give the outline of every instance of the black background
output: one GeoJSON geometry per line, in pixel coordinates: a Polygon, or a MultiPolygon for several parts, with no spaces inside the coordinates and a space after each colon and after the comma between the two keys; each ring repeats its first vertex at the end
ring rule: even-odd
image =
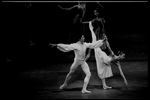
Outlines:
{"type": "MultiPolygon", "coordinates": [[[[4,39],[1,37],[5,46],[6,66],[2,67],[4,81],[2,81],[4,90],[5,95],[1,95],[7,98],[15,98],[21,99],[26,98],[30,98],[33,96],[37,97],[42,94],[42,92],[46,93],[50,96],[56,97],[60,95],[55,92],[51,94],[51,89],[56,88],[58,89],[63,80],[70,67],[70,64],[64,62],[72,63],[74,57],[74,53],[72,52],[65,53],[58,50],[56,47],[52,48],[49,45],[49,43],[68,43],[68,39],[73,25],[73,20],[78,12],[77,8],[70,11],[61,10],[58,6],[58,4],[64,7],[70,7],[78,3],[73,2],[68,3],[62,2],[63,3],[54,2],[15,2],[2,2],[2,30],[1,34],[4,34],[5,38],[4,39]],[[31,41],[36,44],[30,47],[30,42],[29,33],[31,38],[31,41]],[[7,61],[7,58],[12,61],[7,61]],[[43,90],[46,88],[47,90],[43,90]]],[[[123,70],[126,74],[127,78],[132,84],[136,79],[139,86],[144,85],[139,82],[147,82],[147,73],[145,73],[147,70],[147,63],[141,64],[140,60],[143,59],[147,61],[148,57],[148,3],[140,2],[125,3],[121,2],[116,3],[108,2],[102,3],[104,8],[105,26],[107,36],[111,47],[115,54],[121,49],[126,55],[124,61],[128,60],[126,61],[123,68],[127,70],[123,70]],[[136,59],[138,63],[132,62],[127,62],[136,59]]],[[[85,20],[91,20],[94,18],[93,11],[98,5],[94,3],[87,3],[87,11],[85,15],[85,20]]],[[[139,89],[139,93],[135,90],[132,95],[128,92],[131,97],[134,93],[138,93],[135,97],[147,97],[144,95],[140,96],[143,92],[145,95],[146,85],[143,91],[139,89]]],[[[94,57],[94,54],[92,54],[88,61],[90,67],[96,68],[94,64],[95,60],[90,66],[90,61],[92,61],[94,57]]],[[[85,41],[89,42],[91,41],[91,37],[88,32],[85,37],[85,41]]],[[[77,39],[76,35],[71,36],[77,39]]],[[[81,75],[79,71],[77,75],[81,75]]],[[[118,80],[117,76],[114,77],[118,80]]],[[[88,24],[86,27],[88,28],[88,24]]],[[[82,77],[78,76],[80,78],[82,77]]]]}
{"type": "MultiPolygon", "coordinates": [[[[21,63],[25,66],[19,69],[28,68],[29,65],[37,65],[44,64],[44,65],[48,64],[59,63],[59,61],[68,61],[73,60],[74,55],[73,52],[66,53],[60,52],[57,48],[52,48],[47,44],[52,43],[67,43],[71,29],[73,25],[73,20],[78,12],[77,8],[70,11],[63,10],[58,7],[58,4],[64,7],[70,7],[78,3],[76,2],[72,2],[68,3],[62,2],[61,3],[55,2],[39,2],[41,3],[35,2],[3,2],[2,9],[2,20],[3,24],[2,33],[5,34],[5,39],[4,41],[6,50],[6,57],[12,60],[10,62],[16,66],[20,66],[21,63]],[[30,42],[29,33],[31,36],[31,41],[36,45],[30,46],[30,42]]],[[[147,55],[148,44],[147,39],[148,41],[148,3],[143,2],[137,3],[139,2],[125,3],[121,2],[116,3],[106,2],[101,4],[104,8],[104,15],[106,23],[105,24],[105,30],[109,40],[112,49],[116,54],[120,50],[124,51],[129,58],[133,55],[139,54],[143,54],[147,55]]],[[[98,5],[94,3],[87,3],[87,11],[85,15],[85,20],[89,21],[94,18],[93,11],[98,5]]],[[[91,40],[90,35],[87,35],[85,41],[90,42],[91,40]]],[[[14,67],[14,69],[18,69],[18,67],[14,67]]],[[[37,68],[37,66],[34,67],[37,68]]]]}

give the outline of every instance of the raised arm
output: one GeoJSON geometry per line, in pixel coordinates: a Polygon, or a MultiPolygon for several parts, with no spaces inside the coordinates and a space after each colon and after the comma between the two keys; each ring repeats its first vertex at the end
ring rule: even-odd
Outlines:
{"type": "Polygon", "coordinates": [[[49,45],[52,47],[57,46],[57,44],[54,44],[50,43],[49,45]]]}
{"type": "Polygon", "coordinates": [[[106,36],[106,41],[105,41],[109,51],[111,55],[114,55],[114,52],[112,50],[108,41],[108,39],[105,33],[104,36],[105,38],[106,36]]]}
{"type": "Polygon", "coordinates": [[[76,7],[78,7],[78,5],[75,5],[69,8],[63,8],[59,5],[57,6],[64,10],[70,10],[76,7]]]}
{"type": "Polygon", "coordinates": [[[93,28],[92,23],[90,20],[89,24],[89,28],[91,32],[92,38],[92,42],[95,42],[96,41],[96,37],[94,31],[93,30],[94,26],[93,28]]]}
{"type": "Polygon", "coordinates": [[[89,24],[91,21],[91,23],[96,19],[94,19],[90,21],[81,22],[84,24],[89,24]]]}
{"type": "Polygon", "coordinates": [[[114,53],[111,48],[109,43],[107,39],[106,44],[111,55],[114,55],[114,53]]]}
{"type": "Polygon", "coordinates": [[[104,38],[100,40],[96,41],[94,41],[91,43],[86,43],[87,48],[91,48],[92,49],[97,48],[103,45],[103,44],[107,39],[108,38],[104,36],[104,38]]]}
{"type": "Polygon", "coordinates": [[[71,44],[63,44],[59,43],[61,44],[57,44],[57,48],[62,51],[64,52],[68,52],[76,49],[77,47],[75,43],[71,44]]]}
{"type": "Polygon", "coordinates": [[[90,43],[86,43],[87,48],[91,48],[92,49],[97,48],[103,45],[103,42],[106,40],[100,40],[90,43]]]}

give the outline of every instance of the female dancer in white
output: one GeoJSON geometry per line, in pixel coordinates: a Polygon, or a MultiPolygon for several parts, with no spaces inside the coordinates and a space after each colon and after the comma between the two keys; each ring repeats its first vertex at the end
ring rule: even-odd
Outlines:
{"type": "MultiPolygon", "coordinates": [[[[111,67],[111,63],[118,60],[123,59],[124,55],[124,54],[118,56],[114,55],[115,56],[108,56],[105,52],[100,49],[102,48],[95,48],[94,50],[95,54],[96,62],[97,67],[98,75],[102,81],[103,89],[108,89],[113,88],[108,86],[107,86],[105,81],[105,77],[106,78],[113,76],[111,67]]],[[[89,27],[91,32],[92,38],[92,42],[96,42],[97,40],[95,34],[93,30],[92,21],[89,21],[91,22],[87,22],[89,23],[89,27]]],[[[105,37],[107,36],[104,34],[102,34],[106,36],[103,37],[105,37]]],[[[87,23],[86,21],[85,23],[87,23]]],[[[107,46],[107,43],[106,44],[107,46]]]]}

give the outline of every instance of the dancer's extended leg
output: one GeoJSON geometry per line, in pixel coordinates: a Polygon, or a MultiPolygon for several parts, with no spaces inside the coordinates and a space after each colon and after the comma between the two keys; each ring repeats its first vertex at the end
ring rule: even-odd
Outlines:
{"type": "Polygon", "coordinates": [[[86,75],[85,79],[84,80],[83,88],[81,92],[84,93],[90,93],[92,92],[87,90],[87,86],[89,82],[91,75],[91,73],[88,65],[85,61],[81,66],[83,70],[86,75]]]}
{"type": "Polygon", "coordinates": [[[72,75],[76,69],[79,65],[79,63],[77,61],[73,61],[75,62],[71,65],[69,73],[67,75],[63,85],[60,86],[60,89],[62,89],[66,87],[68,82],[72,76],[72,75]]]}

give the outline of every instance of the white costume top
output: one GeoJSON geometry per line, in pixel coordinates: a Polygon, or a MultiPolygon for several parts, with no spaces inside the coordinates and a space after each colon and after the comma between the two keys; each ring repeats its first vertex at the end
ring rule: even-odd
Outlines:
{"type": "Polygon", "coordinates": [[[75,59],[81,60],[85,60],[85,57],[86,49],[89,48],[93,49],[98,47],[102,45],[103,44],[103,40],[98,40],[100,41],[96,41],[92,43],[88,43],[84,42],[83,44],[77,43],[79,42],[68,45],[66,44],[58,44],[57,47],[58,49],[64,52],[68,52],[72,50],[74,50],[75,54],[75,59]]]}

